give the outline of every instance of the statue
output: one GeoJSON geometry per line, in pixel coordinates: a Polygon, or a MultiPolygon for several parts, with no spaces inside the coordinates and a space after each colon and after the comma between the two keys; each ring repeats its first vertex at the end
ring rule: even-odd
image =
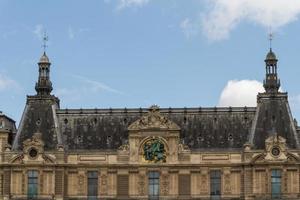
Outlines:
{"type": "Polygon", "coordinates": [[[155,138],[150,140],[145,143],[143,148],[144,152],[144,158],[146,161],[155,162],[155,163],[160,162],[166,162],[166,153],[164,144],[160,140],[155,138]]]}

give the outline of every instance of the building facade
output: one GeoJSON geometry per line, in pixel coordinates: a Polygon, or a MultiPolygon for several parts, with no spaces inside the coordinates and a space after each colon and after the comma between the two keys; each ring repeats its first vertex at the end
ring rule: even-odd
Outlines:
{"type": "Polygon", "coordinates": [[[280,83],[277,71],[277,59],[271,48],[266,57],[265,64],[266,76],[264,82],[265,91],[257,95],[257,107],[171,108],[160,108],[155,105],[148,108],[126,109],[60,109],[58,98],[51,94],[52,88],[50,77],[50,60],[44,52],[39,62],[39,76],[35,87],[37,94],[28,97],[18,129],[15,128],[15,121],[0,113],[0,199],[7,200],[35,199],[78,200],[114,199],[159,200],[197,200],[220,199],[229,200],[300,199],[299,167],[300,161],[299,139],[300,129],[292,116],[288,102],[288,94],[279,91],[280,83]]]}

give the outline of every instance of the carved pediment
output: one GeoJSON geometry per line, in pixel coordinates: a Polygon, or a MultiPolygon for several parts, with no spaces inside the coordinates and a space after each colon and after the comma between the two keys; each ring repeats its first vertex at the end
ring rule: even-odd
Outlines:
{"type": "Polygon", "coordinates": [[[180,129],[180,127],[175,123],[170,120],[166,117],[161,114],[158,106],[151,106],[148,113],[143,116],[139,119],[132,123],[128,128],[128,130],[132,131],[143,130],[152,130],[150,129],[159,130],[174,130],[179,131],[180,129]]]}
{"type": "Polygon", "coordinates": [[[19,154],[12,157],[9,161],[11,163],[19,163],[17,164],[26,163],[46,163],[50,164],[55,163],[55,155],[50,155],[44,153],[44,143],[41,138],[41,133],[35,133],[31,138],[27,139],[23,142],[23,152],[19,153],[19,154]]]}
{"type": "Polygon", "coordinates": [[[272,136],[268,137],[265,142],[266,150],[266,154],[265,159],[268,160],[273,161],[277,161],[282,160],[282,161],[287,159],[286,139],[276,134],[272,136]]]}
{"type": "Polygon", "coordinates": [[[258,155],[254,156],[251,162],[254,163],[266,163],[289,162],[287,163],[295,162],[299,162],[300,160],[299,156],[296,154],[291,153],[287,148],[286,145],[286,139],[276,134],[274,135],[269,137],[265,140],[265,144],[266,148],[264,152],[258,155]]]}
{"type": "Polygon", "coordinates": [[[279,146],[285,149],[286,147],[286,139],[276,134],[275,135],[268,137],[265,141],[265,145],[267,149],[273,146],[279,146]]]}
{"type": "Polygon", "coordinates": [[[40,152],[43,152],[44,148],[44,143],[41,138],[41,133],[36,133],[31,137],[33,138],[26,139],[23,143],[23,152],[26,153],[32,148],[34,147],[36,149],[40,152]]]}

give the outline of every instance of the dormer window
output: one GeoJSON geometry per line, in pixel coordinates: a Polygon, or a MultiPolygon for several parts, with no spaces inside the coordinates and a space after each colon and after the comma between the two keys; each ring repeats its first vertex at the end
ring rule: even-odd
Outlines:
{"type": "Polygon", "coordinates": [[[2,119],[0,122],[0,129],[4,128],[5,127],[5,123],[2,119]]]}

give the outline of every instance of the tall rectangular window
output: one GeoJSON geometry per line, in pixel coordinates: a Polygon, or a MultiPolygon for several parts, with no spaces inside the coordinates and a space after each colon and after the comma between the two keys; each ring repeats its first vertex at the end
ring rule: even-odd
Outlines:
{"type": "Polygon", "coordinates": [[[98,172],[96,171],[89,171],[88,174],[88,200],[97,200],[98,190],[98,172]]]}
{"type": "Polygon", "coordinates": [[[36,199],[38,194],[38,171],[34,170],[29,170],[28,173],[28,192],[27,190],[28,199],[36,199]]]}
{"type": "Polygon", "coordinates": [[[129,176],[124,174],[121,174],[117,176],[117,195],[119,198],[128,197],[129,193],[129,176]]]}
{"type": "Polygon", "coordinates": [[[159,200],[160,187],[159,183],[160,181],[160,177],[159,179],[160,175],[159,172],[154,171],[150,171],[148,175],[149,183],[148,187],[149,191],[149,200],[159,200]]]}
{"type": "Polygon", "coordinates": [[[272,199],[279,199],[281,196],[281,170],[275,169],[273,171],[272,169],[271,176],[271,191],[272,199]]]}
{"type": "Polygon", "coordinates": [[[210,173],[210,185],[211,199],[213,200],[217,200],[221,199],[221,171],[219,170],[212,170],[210,173]]]}
{"type": "Polygon", "coordinates": [[[191,178],[190,174],[179,174],[178,181],[179,182],[178,185],[178,192],[179,196],[189,196],[191,193],[191,178]]]}

